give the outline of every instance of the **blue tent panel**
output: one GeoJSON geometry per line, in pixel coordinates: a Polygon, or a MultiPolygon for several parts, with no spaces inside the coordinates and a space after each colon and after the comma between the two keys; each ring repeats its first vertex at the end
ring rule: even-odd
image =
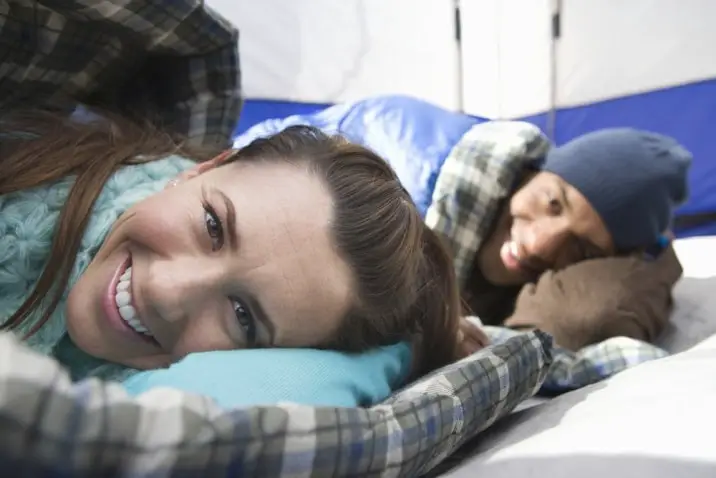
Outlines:
{"type": "MultiPolygon", "coordinates": [[[[556,136],[555,141],[560,144],[585,133],[606,127],[627,126],[650,130],[674,137],[688,148],[694,155],[694,161],[689,176],[690,200],[678,211],[678,215],[701,213],[716,213],[716,80],[705,81],[562,110],[557,111],[555,128],[556,136]]],[[[716,234],[716,222],[702,226],[677,231],[679,236],[708,235],[716,234]]],[[[546,123],[545,114],[523,118],[544,128],[546,123]]]]}

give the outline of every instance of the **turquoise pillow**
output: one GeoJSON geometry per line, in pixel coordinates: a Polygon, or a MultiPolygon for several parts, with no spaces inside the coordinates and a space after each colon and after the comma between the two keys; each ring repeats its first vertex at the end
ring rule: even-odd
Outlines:
{"type": "Polygon", "coordinates": [[[260,349],[207,352],[192,354],[166,369],[139,372],[123,382],[129,394],[135,396],[156,387],[169,387],[210,397],[223,407],[270,405],[283,401],[315,406],[356,407],[369,406],[382,401],[403,384],[409,374],[412,355],[408,344],[402,343],[359,354],[353,354],[311,349],[260,349]]]}

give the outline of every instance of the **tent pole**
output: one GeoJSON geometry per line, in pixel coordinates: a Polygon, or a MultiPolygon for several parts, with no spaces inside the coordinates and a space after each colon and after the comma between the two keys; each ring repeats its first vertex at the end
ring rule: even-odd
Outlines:
{"type": "Polygon", "coordinates": [[[462,32],[461,15],[461,0],[453,0],[454,14],[454,31],[456,44],[457,60],[456,68],[457,72],[456,84],[457,88],[457,98],[458,110],[461,114],[465,112],[464,97],[464,83],[463,48],[461,30],[462,32]]]}
{"type": "Polygon", "coordinates": [[[558,104],[558,43],[561,36],[561,26],[562,0],[551,0],[551,27],[550,50],[550,99],[549,110],[547,116],[547,129],[546,133],[551,140],[555,142],[556,132],[556,119],[558,104]]]}

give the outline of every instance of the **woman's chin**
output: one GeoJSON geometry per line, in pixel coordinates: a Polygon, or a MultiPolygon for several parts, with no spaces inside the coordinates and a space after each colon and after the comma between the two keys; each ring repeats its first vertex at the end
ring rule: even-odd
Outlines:
{"type": "Polygon", "coordinates": [[[72,314],[72,309],[68,307],[66,318],[66,326],[67,332],[74,345],[83,352],[95,358],[131,368],[142,370],[164,368],[172,364],[172,357],[168,354],[163,353],[152,345],[150,350],[146,344],[136,344],[130,341],[126,342],[108,330],[102,330],[101,324],[91,320],[90,316],[84,315],[72,314]]]}

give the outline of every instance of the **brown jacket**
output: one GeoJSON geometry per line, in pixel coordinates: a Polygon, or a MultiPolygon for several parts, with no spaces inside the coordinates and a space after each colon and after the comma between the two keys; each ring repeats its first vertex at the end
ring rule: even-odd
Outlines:
{"type": "MultiPolygon", "coordinates": [[[[509,304],[507,295],[502,296],[503,303],[494,302],[491,307],[493,314],[488,310],[482,310],[489,319],[482,322],[497,324],[501,309],[504,325],[515,328],[538,328],[553,335],[558,345],[573,350],[616,336],[625,336],[649,342],[656,340],[668,323],[672,307],[672,289],[684,271],[671,245],[657,259],[650,261],[635,256],[597,259],[582,262],[559,271],[544,273],[536,283],[523,286],[509,304]]],[[[480,308],[479,297],[474,297],[470,305],[480,308]]],[[[482,317],[479,311],[475,310],[476,315],[482,317]]]]}

